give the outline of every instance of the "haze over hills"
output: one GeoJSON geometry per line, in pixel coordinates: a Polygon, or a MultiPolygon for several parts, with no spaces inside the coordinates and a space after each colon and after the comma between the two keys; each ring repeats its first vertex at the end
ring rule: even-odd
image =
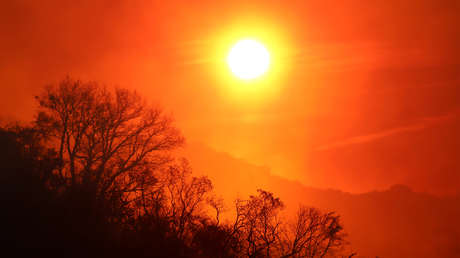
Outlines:
{"type": "Polygon", "coordinates": [[[270,173],[269,168],[253,165],[246,161],[235,158],[226,153],[218,152],[201,144],[191,143],[186,146],[185,156],[189,158],[195,173],[209,176],[214,185],[216,193],[224,198],[229,209],[233,209],[232,202],[235,198],[246,198],[260,188],[270,191],[281,198],[286,205],[285,213],[288,217],[293,215],[299,204],[317,207],[324,210],[335,211],[341,215],[350,243],[351,249],[358,252],[358,257],[460,257],[460,225],[456,222],[460,216],[460,196],[447,196],[441,197],[413,191],[405,185],[395,185],[384,191],[375,191],[359,194],[353,194],[331,189],[321,189],[308,187],[296,181],[288,180],[270,173]]]}
{"type": "Polygon", "coordinates": [[[267,192],[262,192],[274,212],[270,212],[259,202],[246,202],[241,230],[234,226],[232,231],[209,211],[220,213],[221,202],[210,197],[211,179],[217,194],[224,198],[227,210],[221,220],[232,219],[235,199],[256,195],[259,188],[271,192],[285,203],[283,223],[297,211],[300,204],[338,213],[343,221],[333,221],[336,226],[322,226],[320,238],[335,240],[344,225],[350,250],[358,253],[357,257],[460,257],[460,0],[388,0],[230,1],[60,0],[0,0],[0,153],[0,180],[0,190],[11,189],[15,195],[4,194],[0,216],[1,244],[11,245],[4,238],[24,246],[102,247],[101,241],[119,247],[153,248],[152,256],[183,257],[189,250],[194,258],[210,252],[206,257],[241,257],[243,250],[249,258],[258,255],[263,248],[269,258],[273,241],[286,257],[300,252],[311,258],[318,245],[329,251],[330,244],[319,245],[311,238],[314,227],[309,227],[308,246],[292,232],[290,249],[280,236],[289,230],[272,226],[272,240],[267,239],[267,215],[275,214],[282,205],[267,192]],[[165,159],[156,151],[175,152],[183,137],[192,142],[178,153],[190,159],[194,175],[207,175],[210,179],[189,180],[190,168],[186,163],[170,164],[168,173],[152,174],[165,159]],[[170,121],[173,128],[164,134],[165,144],[152,144],[170,121]],[[255,49],[247,45],[235,53],[235,46],[248,41],[260,43],[255,49]],[[61,95],[49,90],[63,81],[67,81],[61,95]],[[139,115],[145,106],[161,109],[139,115]],[[254,225],[263,233],[253,239],[254,225]],[[42,139],[44,150],[50,147],[55,151],[40,153],[42,139]],[[156,121],[160,113],[169,117],[161,122],[156,121]],[[246,77],[234,72],[240,69],[251,75],[246,77]],[[310,253],[295,250],[297,242],[303,248],[310,253]],[[126,97],[129,90],[140,97],[126,97]],[[31,180],[16,171],[30,173],[31,180]],[[13,130],[16,121],[25,121],[13,130]],[[264,242],[261,249],[256,247],[256,242],[264,242]],[[264,73],[253,73],[258,66],[264,73]],[[90,85],[102,87],[94,92],[90,85]]]}

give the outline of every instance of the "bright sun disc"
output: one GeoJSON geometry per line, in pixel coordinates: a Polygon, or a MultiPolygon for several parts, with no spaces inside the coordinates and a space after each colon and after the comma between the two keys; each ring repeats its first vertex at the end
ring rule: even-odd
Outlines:
{"type": "Polygon", "coordinates": [[[244,80],[248,80],[253,79],[262,75],[268,70],[270,62],[270,56],[266,48],[260,43],[254,40],[249,39],[245,39],[237,42],[231,49],[227,58],[227,62],[232,72],[239,78],[244,80]]]}

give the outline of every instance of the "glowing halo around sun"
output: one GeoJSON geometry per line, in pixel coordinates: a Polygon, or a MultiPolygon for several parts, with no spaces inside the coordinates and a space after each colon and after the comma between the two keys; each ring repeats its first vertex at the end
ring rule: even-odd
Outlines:
{"type": "Polygon", "coordinates": [[[228,55],[227,60],[230,69],[235,76],[243,80],[249,80],[254,79],[264,74],[268,69],[270,65],[270,55],[267,49],[262,44],[255,40],[249,39],[244,39],[237,42],[231,49],[228,55]]]}

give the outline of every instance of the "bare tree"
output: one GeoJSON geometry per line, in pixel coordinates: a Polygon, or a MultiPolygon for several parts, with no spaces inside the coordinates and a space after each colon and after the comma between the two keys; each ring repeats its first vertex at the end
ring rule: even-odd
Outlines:
{"type": "Polygon", "coordinates": [[[206,204],[206,200],[212,189],[212,182],[206,177],[191,177],[192,170],[187,161],[184,158],[179,166],[170,166],[166,174],[167,176],[167,188],[166,195],[169,202],[168,209],[168,214],[171,219],[173,226],[173,228],[179,238],[180,239],[185,240],[187,229],[190,229],[196,225],[204,214],[203,209],[206,204]]]}
{"type": "Polygon", "coordinates": [[[244,240],[244,247],[246,250],[246,254],[248,257],[271,256],[271,252],[274,248],[276,246],[281,227],[281,221],[279,217],[279,212],[284,206],[279,198],[274,197],[272,193],[259,189],[257,196],[250,196],[249,200],[240,200],[236,202],[236,207],[237,215],[234,225],[234,229],[244,240]]]}
{"type": "MultiPolygon", "coordinates": [[[[209,219],[206,212],[208,205],[214,206],[209,201],[212,197],[212,182],[206,177],[193,177],[191,167],[186,159],[181,159],[179,162],[173,163],[157,174],[158,181],[154,187],[144,190],[141,197],[143,209],[145,209],[145,214],[154,218],[162,218],[166,219],[169,225],[171,233],[180,240],[187,241],[191,238],[192,231],[200,225],[201,221],[209,219]]],[[[220,207],[217,201],[215,204],[220,213],[220,207]]]]}
{"type": "Polygon", "coordinates": [[[316,209],[301,207],[294,222],[290,224],[281,221],[280,214],[285,205],[270,192],[258,189],[258,194],[245,199],[237,199],[235,203],[236,215],[234,223],[221,223],[220,217],[224,209],[223,201],[212,194],[212,182],[206,177],[194,177],[190,166],[186,159],[174,160],[170,153],[185,141],[177,129],[173,127],[171,119],[163,114],[160,109],[148,106],[137,93],[122,89],[109,90],[92,82],[83,82],[68,78],[53,86],[48,86],[37,98],[39,109],[33,128],[18,128],[1,132],[7,147],[2,150],[16,149],[15,155],[3,155],[9,159],[19,156],[15,164],[29,161],[28,168],[39,180],[40,185],[48,195],[59,201],[57,211],[65,207],[63,214],[72,215],[72,220],[86,238],[97,231],[105,232],[100,237],[119,244],[128,242],[128,246],[149,247],[153,244],[158,251],[166,244],[171,244],[165,253],[185,256],[193,253],[198,257],[323,257],[334,255],[344,242],[339,216],[334,213],[323,213],[316,209]],[[96,230],[91,230],[94,224],[102,226],[96,230]],[[69,206],[61,206],[66,202],[69,206]]]}
{"type": "Polygon", "coordinates": [[[217,226],[221,225],[220,224],[220,217],[222,213],[222,212],[226,211],[224,209],[224,200],[221,198],[217,198],[213,196],[211,196],[207,201],[210,206],[212,207],[215,212],[215,221],[214,225],[217,226]]]}
{"type": "Polygon", "coordinates": [[[72,189],[78,185],[90,188],[98,197],[119,199],[122,205],[127,205],[131,200],[131,193],[139,191],[141,187],[153,186],[156,181],[152,172],[171,160],[167,152],[183,144],[183,139],[178,130],[173,127],[171,119],[163,114],[160,109],[149,107],[137,93],[122,89],[117,89],[110,91],[94,82],[84,82],[67,78],[55,86],[49,86],[36,98],[39,104],[39,112],[36,118],[35,127],[42,132],[44,138],[54,146],[61,163],[55,174],[67,188],[72,189]]]}
{"type": "Polygon", "coordinates": [[[333,254],[335,250],[344,244],[342,229],[339,219],[339,216],[332,212],[326,213],[321,213],[318,209],[301,206],[298,211],[294,223],[291,223],[288,228],[284,231],[283,237],[280,241],[281,254],[283,253],[282,257],[324,257],[333,254]]]}

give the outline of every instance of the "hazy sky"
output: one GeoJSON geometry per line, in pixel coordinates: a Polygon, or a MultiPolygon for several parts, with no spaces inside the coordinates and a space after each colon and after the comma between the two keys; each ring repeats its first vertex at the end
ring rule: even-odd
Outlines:
{"type": "Polygon", "coordinates": [[[404,183],[417,190],[438,193],[458,193],[460,188],[460,166],[458,162],[460,143],[460,50],[459,1],[334,1],[45,1],[0,1],[0,114],[7,119],[17,118],[31,120],[35,105],[32,98],[45,84],[54,83],[67,76],[135,89],[151,101],[159,103],[174,116],[189,142],[199,142],[253,163],[270,167],[273,173],[302,182],[307,185],[358,192],[384,188],[396,183],[404,183]],[[273,79],[257,86],[238,83],[220,60],[228,51],[225,44],[252,33],[260,38],[275,57],[272,72],[273,79]]]}

